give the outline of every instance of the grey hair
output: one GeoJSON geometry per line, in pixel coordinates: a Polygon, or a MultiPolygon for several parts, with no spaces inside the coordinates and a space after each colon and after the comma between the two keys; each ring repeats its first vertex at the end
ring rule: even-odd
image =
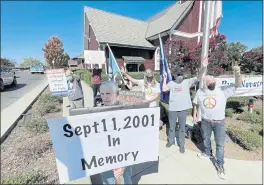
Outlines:
{"type": "Polygon", "coordinates": [[[105,82],[101,84],[100,89],[104,86],[112,87],[114,91],[114,93],[115,91],[118,96],[119,94],[119,89],[117,83],[113,81],[105,81],[105,82]]]}

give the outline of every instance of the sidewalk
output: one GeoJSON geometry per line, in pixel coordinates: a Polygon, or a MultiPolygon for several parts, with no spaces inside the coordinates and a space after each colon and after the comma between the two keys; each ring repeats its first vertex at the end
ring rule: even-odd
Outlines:
{"type": "MultiPolygon", "coordinates": [[[[203,159],[199,159],[196,152],[191,151],[187,150],[184,154],[179,153],[179,150],[177,146],[173,146],[170,148],[165,148],[166,142],[159,139],[159,162],[151,162],[135,165],[133,167],[133,184],[262,184],[262,161],[246,161],[230,159],[225,159],[226,176],[226,180],[221,180],[217,175],[215,168],[210,160],[203,159]]],[[[91,107],[92,103],[91,96],[92,98],[92,91],[90,87],[84,83],[82,83],[85,96],[85,106],[91,107]]],[[[89,178],[83,178],[70,183],[79,184],[89,184],[89,178]]],[[[65,117],[68,112],[65,106],[67,104],[67,98],[64,98],[64,112],[63,113],[65,117]]],[[[191,119],[188,119],[187,122],[191,127],[191,119]]]]}

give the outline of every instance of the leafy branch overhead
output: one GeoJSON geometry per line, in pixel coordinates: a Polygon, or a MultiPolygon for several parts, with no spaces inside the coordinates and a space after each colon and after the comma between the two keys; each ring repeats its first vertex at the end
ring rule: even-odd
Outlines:
{"type": "Polygon", "coordinates": [[[53,60],[54,62],[54,67],[61,67],[65,65],[67,65],[67,63],[70,58],[68,54],[64,52],[63,44],[62,40],[57,37],[51,36],[49,39],[45,44],[43,49],[42,49],[44,52],[44,56],[46,61],[48,65],[53,66],[53,60]]]}
{"type": "MultiPolygon", "coordinates": [[[[169,62],[173,70],[180,67],[192,74],[196,74],[200,67],[201,54],[202,50],[202,43],[197,43],[197,39],[189,39],[183,40],[183,38],[180,39],[176,37],[166,42],[165,46],[167,53],[168,62],[169,62]]],[[[213,75],[219,75],[228,65],[228,61],[226,52],[227,48],[226,37],[220,34],[216,37],[210,39],[209,46],[208,74],[213,75]]]]}
{"type": "MultiPolygon", "coordinates": [[[[241,65],[241,70],[245,73],[250,73],[254,72],[261,73],[263,72],[263,59],[262,46],[255,48],[248,52],[246,52],[247,46],[239,42],[227,44],[225,35],[219,34],[214,38],[210,38],[209,44],[208,61],[209,62],[208,67],[207,74],[217,76],[221,74],[225,71],[231,71],[232,64],[236,62],[241,65]]],[[[171,67],[172,74],[176,68],[183,68],[187,73],[195,75],[199,70],[201,61],[202,43],[197,43],[197,38],[192,39],[188,39],[176,37],[172,37],[172,40],[168,39],[165,45],[166,56],[171,67]]]]}

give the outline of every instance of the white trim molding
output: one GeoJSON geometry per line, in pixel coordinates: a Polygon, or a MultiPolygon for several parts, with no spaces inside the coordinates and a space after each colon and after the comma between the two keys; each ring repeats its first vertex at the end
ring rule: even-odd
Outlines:
{"type": "Polygon", "coordinates": [[[183,32],[175,30],[172,34],[175,35],[188,38],[201,37],[203,36],[203,33],[202,32],[190,33],[183,32]]]}

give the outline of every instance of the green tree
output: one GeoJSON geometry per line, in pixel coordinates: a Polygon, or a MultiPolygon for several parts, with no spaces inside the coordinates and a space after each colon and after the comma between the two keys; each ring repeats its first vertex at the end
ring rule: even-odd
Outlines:
{"type": "Polygon", "coordinates": [[[63,45],[63,43],[61,39],[57,37],[52,36],[52,37],[48,38],[50,39],[45,43],[43,50],[45,59],[47,63],[48,64],[57,68],[61,67],[67,63],[70,58],[68,54],[64,52],[63,45]],[[54,60],[54,65],[53,63],[54,60]]]}
{"type": "Polygon", "coordinates": [[[244,53],[241,60],[240,64],[241,66],[241,70],[246,73],[252,73],[263,74],[263,57],[262,46],[258,47],[253,49],[249,51],[244,53]]]}
{"type": "Polygon", "coordinates": [[[8,59],[6,58],[1,58],[1,65],[8,65],[12,62],[8,59]]]}
{"type": "Polygon", "coordinates": [[[43,65],[40,60],[30,57],[26,58],[24,58],[23,62],[21,64],[22,67],[29,67],[31,65],[35,66],[36,65],[43,65]]]}
{"type": "Polygon", "coordinates": [[[260,47],[253,48],[252,51],[255,52],[261,52],[262,54],[263,50],[263,46],[258,46],[260,47]]]}
{"type": "Polygon", "coordinates": [[[233,42],[229,44],[228,45],[227,52],[228,62],[230,67],[232,63],[236,62],[240,62],[244,53],[245,53],[248,48],[247,46],[239,42],[233,42]]]}

